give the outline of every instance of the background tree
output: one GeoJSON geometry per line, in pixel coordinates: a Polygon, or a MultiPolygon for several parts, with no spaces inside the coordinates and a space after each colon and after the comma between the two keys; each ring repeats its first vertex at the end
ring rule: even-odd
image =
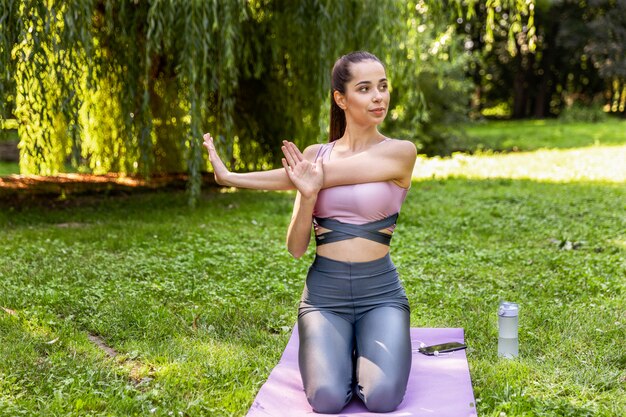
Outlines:
{"type": "Polygon", "coordinates": [[[422,23],[437,16],[422,2],[408,4],[400,0],[372,1],[267,0],[247,1],[162,1],[146,2],[98,0],[44,1],[28,0],[20,2],[2,2],[3,27],[11,27],[2,40],[2,61],[11,70],[2,77],[3,95],[15,91],[12,112],[19,121],[21,158],[20,167],[23,173],[53,174],[67,169],[68,164],[75,170],[97,173],[116,172],[145,175],[185,170],[191,173],[190,189],[192,198],[199,192],[199,172],[207,167],[201,148],[201,133],[208,130],[214,132],[235,170],[276,166],[281,139],[293,139],[301,146],[326,139],[330,69],[337,56],[355,49],[369,49],[388,61],[399,92],[394,119],[397,131],[408,132],[411,121],[436,121],[438,117],[434,91],[443,91],[445,65],[427,71],[437,75],[438,88],[429,93],[425,69],[415,70],[415,65],[435,63],[437,54],[453,47],[449,36],[436,33],[442,26],[422,23]],[[414,52],[428,49],[433,40],[438,46],[428,58],[414,52]],[[405,46],[400,55],[394,51],[399,38],[405,46]],[[415,105],[413,89],[424,87],[415,105]],[[408,18],[411,37],[404,39],[408,18]]]}
{"type": "Polygon", "coordinates": [[[356,48],[369,50],[385,60],[394,96],[384,133],[415,140],[423,153],[445,153],[454,149],[454,122],[473,114],[499,103],[508,103],[514,117],[557,115],[568,102],[602,100],[609,110],[624,113],[626,0],[561,1],[481,0],[384,0],[300,0],[121,1],[105,0],[3,0],[0,4],[0,46],[2,118],[14,116],[19,122],[22,173],[51,174],[69,169],[94,173],[113,172],[148,175],[164,172],[188,171],[191,202],[199,193],[201,171],[208,167],[201,145],[201,133],[211,130],[234,170],[263,169],[278,165],[280,141],[289,138],[301,146],[326,140],[329,105],[329,73],[335,58],[356,48]]]}
{"type": "Polygon", "coordinates": [[[508,102],[512,118],[539,117],[548,117],[557,115],[565,108],[575,102],[581,102],[588,106],[593,103],[604,105],[608,111],[624,115],[624,83],[626,36],[626,2],[619,0],[576,1],[572,0],[545,1],[530,2],[526,8],[517,9],[528,19],[521,22],[521,31],[514,30],[515,35],[511,38],[511,30],[520,20],[512,15],[510,5],[502,4],[490,10],[487,3],[476,4],[476,18],[459,27],[459,32],[466,34],[466,43],[477,60],[470,73],[477,86],[475,110],[508,102]],[[487,34],[489,16],[491,12],[494,25],[492,35],[487,34]],[[530,22],[534,26],[534,30],[529,27],[530,22]]]}

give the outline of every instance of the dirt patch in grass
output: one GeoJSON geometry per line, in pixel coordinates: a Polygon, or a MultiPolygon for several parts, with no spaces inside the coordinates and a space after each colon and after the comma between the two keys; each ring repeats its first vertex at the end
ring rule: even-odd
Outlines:
{"type": "MultiPolygon", "coordinates": [[[[187,188],[189,178],[187,174],[176,173],[155,175],[149,178],[116,174],[97,175],[72,173],[52,176],[20,175],[11,175],[0,178],[0,206],[45,205],[62,206],[67,204],[84,202],[85,197],[98,198],[103,197],[125,195],[163,190],[183,190],[187,188]]],[[[202,187],[217,187],[212,173],[202,173],[202,187]]]]}
{"type": "MultiPolygon", "coordinates": [[[[128,370],[128,377],[135,386],[143,385],[153,380],[155,372],[155,369],[151,366],[145,364],[138,360],[129,358],[124,358],[120,364],[128,370]]],[[[91,343],[92,343],[105,353],[109,358],[116,358],[120,354],[106,343],[102,337],[90,333],[87,337],[91,343]]]]}

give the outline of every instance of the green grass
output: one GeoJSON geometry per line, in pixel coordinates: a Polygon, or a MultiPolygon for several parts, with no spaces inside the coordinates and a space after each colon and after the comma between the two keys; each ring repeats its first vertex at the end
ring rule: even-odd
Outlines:
{"type": "Polygon", "coordinates": [[[14,174],[20,174],[19,165],[17,162],[8,162],[0,161],[0,176],[4,176],[14,174]]]}
{"type": "MultiPolygon", "coordinates": [[[[282,352],[296,318],[297,304],[313,249],[301,260],[292,260],[283,246],[293,198],[293,193],[239,191],[235,192],[206,192],[194,210],[188,207],[183,193],[158,193],[103,199],[85,198],[32,207],[3,206],[0,212],[0,308],[0,339],[0,416],[61,415],[130,416],[134,415],[243,416],[282,352]],[[88,338],[97,336],[118,353],[113,359],[88,338]]],[[[626,412],[626,183],[612,180],[545,180],[447,177],[415,180],[403,208],[391,251],[410,299],[412,327],[464,327],[471,375],[480,416],[621,416],[626,412]],[[503,299],[520,302],[520,359],[512,361],[497,358],[497,305],[503,299]]]]}
{"type": "Polygon", "coordinates": [[[593,181],[621,183],[626,181],[626,120],[610,119],[601,123],[565,123],[555,120],[506,121],[492,121],[463,126],[468,136],[460,147],[472,151],[472,153],[457,152],[448,157],[420,158],[415,166],[414,177],[420,179],[437,178],[442,179],[459,177],[477,179],[492,179],[496,178],[525,179],[556,182],[593,181]]]}
{"type": "Polygon", "coordinates": [[[606,121],[599,123],[584,123],[566,122],[550,119],[510,121],[490,121],[465,125],[463,129],[468,137],[455,144],[458,148],[474,152],[483,150],[500,151],[531,151],[545,148],[556,149],[577,148],[595,145],[626,145],[626,120],[610,118],[606,121]]]}
{"type": "Polygon", "coordinates": [[[17,120],[11,120],[10,122],[4,121],[0,118],[0,141],[18,141],[19,137],[17,127],[17,120]]]}
{"type": "MultiPolygon", "coordinates": [[[[0,119],[0,142],[7,141],[11,141],[16,143],[19,139],[17,132],[17,121],[13,119],[7,120],[0,119]]],[[[10,162],[0,161],[0,176],[15,174],[20,174],[18,162],[10,162]]]]}

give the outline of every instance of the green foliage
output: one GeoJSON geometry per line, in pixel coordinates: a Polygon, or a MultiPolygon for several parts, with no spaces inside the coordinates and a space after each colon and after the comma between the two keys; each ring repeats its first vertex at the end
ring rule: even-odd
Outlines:
{"type": "Polygon", "coordinates": [[[0,119],[5,119],[10,118],[11,109],[15,99],[15,91],[16,87],[13,75],[15,72],[15,63],[11,56],[13,47],[17,42],[19,35],[23,30],[22,22],[17,17],[17,11],[20,2],[16,0],[3,0],[0,4],[0,67],[1,71],[0,76],[0,119]]]}
{"type": "MultiPolygon", "coordinates": [[[[240,171],[279,167],[281,139],[291,139],[301,146],[327,140],[330,66],[339,55],[355,49],[368,49],[385,60],[392,88],[392,106],[383,133],[416,141],[422,153],[445,155],[458,149],[465,136],[450,126],[465,119],[471,101],[475,115],[483,105],[510,103],[512,116],[557,114],[564,103],[581,98],[590,103],[596,93],[608,93],[607,105],[613,113],[622,111],[625,93],[621,62],[623,11],[610,1],[598,1],[589,9],[586,2],[481,1],[341,1],[311,0],[292,2],[273,0],[245,1],[156,1],[144,2],[103,0],[41,1],[4,1],[0,3],[0,62],[4,69],[0,81],[4,118],[13,113],[19,120],[22,173],[50,174],[66,170],[142,174],[189,171],[191,203],[198,196],[200,172],[208,167],[200,142],[203,131],[211,131],[232,169],[240,171]]],[[[579,111],[575,117],[596,117],[579,111]]]]}
{"type": "Polygon", "coordinates": [[[557,116],[572,100],[583,100],[587,102],[600,98],[612,113],[624,113],[626,92],[625,54],[626,42],[626,9],[622,1],[606,0],[584,1],[575,0],[547,1],[499,1],[473,2],[474,16],[459,25],[459,32],[465,35],[465,44],[476,60],[470,67],[468,71],[477,86],[473,107],[477,114],[483,107],[492,108],[502,103],[511,103],[512,117],[516,118],[557,116]]]}
{"type": "Polygon", "coordinates": [[[17,125],[18,127],[17,121],[13,119],[7,120],[0,120],[0,142],[5,141],[19,141],[19,137],[17,133],[17,125]]]}
{"type": "Polygon", "coordinates": [[[187,170],[192,174],[191,195],[197,197],[199,190],[199,172],[207,167],[201,148],[201,134],[208,129],[222,139],[221,144],[235,169],[253,169],[276,164],[280,139],[291,138],[303,145],[320,138],[320,110],[327,99],[328,67],[337,54],[359,47],[369,47],[383,34],[382,29],[389,21],[367,12],[368,2],[308,2],[300,3],[228,1],[188,2],[76,1],[70,3],[29,1],[3,11],[12,30],[3,45],[3,62],[13,65],[18,88],[15,111],[21,127],[22,171],[49,174],[61,171],[69,158],[75,166],[85,165],[95,173],[110,171],[149,174],[154,172],[187,170]],[[345,18],[359,23],[347,31],[343,24],[345,18]],[[7,45],[14,45],[12,59],[6,57],[7,45]]]}
{"type": "Polygon", "coordinates": [[[605,122],[609,117],[607,113],[603,110],[601,106],[595,105],[586,105],[576,102],[562,110],[559,116],[559,119],[565,122],[595,123],[605,122]]]}
{"type": "MultiPolygon", "coordinates": [[[[111,171],[147,175],[158,172],[187,171],[191,174],[190,193],[192,203],[199,194],[199,173],[208,166],[201,145],[203,131],[211,131],[234,170],[264,169],[279,164],[279,141],[289,138],[301,146],[325,140],[328,122],[330,69],[337,56],[355,49],[368,49],[386,61],[394,90],[392,116],[385,133],[422,142],[425,152],[446,152],[446,139],[452,135],[444,127],[464,114],[471,85],[463,73],[472,60],[464,51],[455,29],[459,16],[473,17],[477,2],[452,1],[452,8],[437,1],[310,0],[295,2],[272,0],[187,1],[31,0],[16,2],[6,0],[0,10],[0,62],[7,69],[0,78],[3,98],[15,90],[15,101],[7,100],[20,124],[21,169],[25,173],[53,174],[64,170],[68,163],[75,170],[98,173],[111,171]]],[[[512,16],[525,16],[529,9],[526,1],[505,2],[512,16]]],[[[487,11],[500,7],[500,2],[490,2],[487,11]]],[[[510,34],[520,29],[517,22],[510,27],[510,34]]],[[[530,17],[525,25],[532,28],[530,17]]]]}
{"type": "Polygon", "coordinates": [[[465,119],[472,85],[465,75],[465,69],[472,58],[462,50],[460,39],[455,30],[456,23],[440,10],[437,5],[419,2],[407,2],[404,11],[407,28],[398,28],[406,31],[403,42],[397,46],[389,60],[393,63],[389,67],[392,83],[392,108],[385,127],[394,136],[416,140],[420,152],[428,154],[445,154],[449,152],[454,133],[450,126],[465,119]]]}

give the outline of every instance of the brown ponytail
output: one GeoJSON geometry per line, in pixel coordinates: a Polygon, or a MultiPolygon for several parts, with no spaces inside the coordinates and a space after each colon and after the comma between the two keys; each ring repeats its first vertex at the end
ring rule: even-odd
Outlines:
{"type": "Polygon", "coordinates": [[[370,60],[378,62],[384,67],[384,64],[374,55],[368,52],[362,51],[356,51],[340,57],[335,63],[332,72],[330,98],[331,103],[330,114],[330,123],[329,142],[332,142],[342,137],[346,128],[346,119],[344,110],[339,107],[335,101],[334,96],[334,90],[345,95],[345,86],[352,78],[350,71],[350,64],[370,60]]]}

